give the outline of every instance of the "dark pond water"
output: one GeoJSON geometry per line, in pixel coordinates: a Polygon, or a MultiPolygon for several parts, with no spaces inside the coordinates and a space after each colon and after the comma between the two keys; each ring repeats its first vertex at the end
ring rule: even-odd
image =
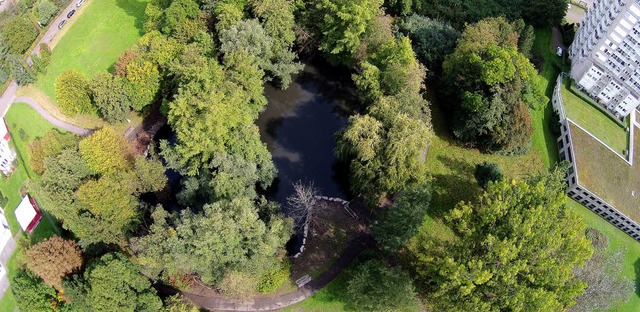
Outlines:
{"type": "Polygon", "coordinates": [[[294,82],[285,90],[267,84],[264,90],[269,103],[257,121],[262,139],[267,145],[278,171],[278,177],[267,191],[268,198],[279,202],[285,207],[286,199],[293,191],[292,184],[298,181],[305,183],[313,182],[324,196],[346,198],[348,189],[347,182],[348,167],[336,158],[334,150],[336,146],[335,133],[346,126],[348,116],[352,114],[353,106],[357,103],[348,72],[341,72],[325,64],[306,64],[305,70],[294,78],[294,82]]]}

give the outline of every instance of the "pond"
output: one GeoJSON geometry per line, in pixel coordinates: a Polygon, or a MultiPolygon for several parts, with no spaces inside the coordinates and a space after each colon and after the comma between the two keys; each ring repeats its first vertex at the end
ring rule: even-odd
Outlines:
{"type": "Polygon", "coordinates": [[[336,141],[334,134],[346,126],[348,117],[352,114],[357,101],[349,73],[318,62],[311,62],[305,65],[304,71],[294,77],[294,80],[285,91],[270,84],[265,85],[265,94],[269,103],[256,122],[259,127],[262,140],[266,143],[278,172],[278,177],[267,191],[267,197],[280,203],[286,209],[286,198],[294,192],[292,184],[298,181],[307,184],[312,182],[323,196],[346,198],[348,193],[347,179],[348,175],[348,165],[338,160],[335,155],[336,141]]]}

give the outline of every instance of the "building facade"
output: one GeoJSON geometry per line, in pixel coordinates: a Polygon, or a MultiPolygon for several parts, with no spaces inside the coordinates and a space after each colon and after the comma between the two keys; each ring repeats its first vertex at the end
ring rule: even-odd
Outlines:
{"type": "Polygon", "coordinates": [[[640,0],[595,0],[580,25],[573,42],[569,49],[569,54],[572,64],[570,76],[576,82],[577,86],[599,103],[615,114],[620,117],[626,116],[640,104],[640,0]]]}
{"type": "Polygon", "coordinates": [[[0,125],[0,171],[5,175],[9,175],[14,171],[13,163],[16,158],[16,154],[14,150],[9,146],[10,136],[9,131],[3,119],[0,125]]]}

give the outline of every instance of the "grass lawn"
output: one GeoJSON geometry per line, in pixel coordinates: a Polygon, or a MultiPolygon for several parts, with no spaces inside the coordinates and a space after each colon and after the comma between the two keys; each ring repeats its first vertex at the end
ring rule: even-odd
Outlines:
{"type": "MultiPolygon", "coordinates": [[[[619,248],[625,248],[626,251],[621,273],[622,277],[635,281],[637,287],[640,277],[638,274],[640,271],[640,244],[632,238],[615,227],[597,215],[573,200],[568,200],[569,205],[578,215],[582,217],[586,224],[590,227],[597,229],[608,237],[609,241],[608,251],[613,251],[619,248]]],[[[634,295],[628,301],[618,303],[611,311],[640,311],[640,297],[637,289],[634,295]]]]}
{"type": "Polygon", "coordinates": [[[92,78],[97,72],[109,69],[115,62],[121,53],[136,42],[142,34],[142,28],[147,0],[87,0],[84,5],[88,6],[69,29],[52,51],[52,58],[46,75],[39,77],[38,82],[34,85],[55,101],[54,81],[59,75],[69,69],[74,68],[92,78]]]}
{"type": "Polygon", "coordinates": [[[564,86],[561,92],[566,114],[568,118],[595,136],[621,155],[624,155],[623,151],[628,149],[628,135],[622,127],[613,121],[606,115],[599,110],[583,100],[572,92],[568,87],[568,83],[564,83],[564,86]]]}
{"type": "MultiPolygon", "coordinates": [[[[12,292],[9,287],[5,293],[0,301],[0,311],[5,312],[9,312],[13,311],[16,306],[16,302],[12,292]]],[[[18,253],[14,251],[14,254],[10,258],[7,264],[7,276],[10,281],[15,275],[17,271],[17,257],[18,253]]]]}
{"type": "MultiPolygon", "coordinates": [[[[532,141],[532,150],[538,152],[545,168],[551,168],[559,159],[557,147],[557,137],[551,131],[552,122],[556,122],[554,118],[554,114],[551,102],[550,101],[542,107],[531,111],[534,131],[532,141]]],[[[543,29],[536,29],[533,50],[540,52],[546,62],[542,68],[538,77],[538,86],[544,90],[547,97],[551,100],[556,80],[562,66],[562,59],[556,55],[551,44],[551,31],[543,29]]]]}

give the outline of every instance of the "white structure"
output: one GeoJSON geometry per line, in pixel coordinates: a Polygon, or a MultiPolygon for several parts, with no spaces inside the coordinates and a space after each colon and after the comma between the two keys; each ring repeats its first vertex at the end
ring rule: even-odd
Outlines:
{"type": "Polygon", "coordinates": [[[14,171],[13,162],[16,157],[16,153],[10,148],[9,144],[10,136],[8,128],[5,123],[3,118],[0,128],[0,170],[3,174],[8,175],[14,171]]]}
{"type": "Polygon", "coordinates": [[[582,89],[595,100],[620,117],[626,116],[640,104],[640,0],[595,0],[581,23],[574,40],[569,50],[569,55],[572,61],[571,77],[577,82],[578,87],[582,89]]]}
{"type": "Polygon", "coordinates": [[[15,211],[15,215],[18,222],[22,229],[23,230],[29,232],[29,233],[36,227],[42,216],[38,207],[34,200],[27,195],[25,195],[21,202],[18,206],[15,211]]]}
{"type": "Polygon", "coordinates": [[[6,292],[9,286],[9,281],[7,275],[6,265],[7,265],[9,259],[13,253],[16,247],[16,243],[12,235],[5,215],[4,214],[4,210],[0,207],[0,298],[6,292]]]}

